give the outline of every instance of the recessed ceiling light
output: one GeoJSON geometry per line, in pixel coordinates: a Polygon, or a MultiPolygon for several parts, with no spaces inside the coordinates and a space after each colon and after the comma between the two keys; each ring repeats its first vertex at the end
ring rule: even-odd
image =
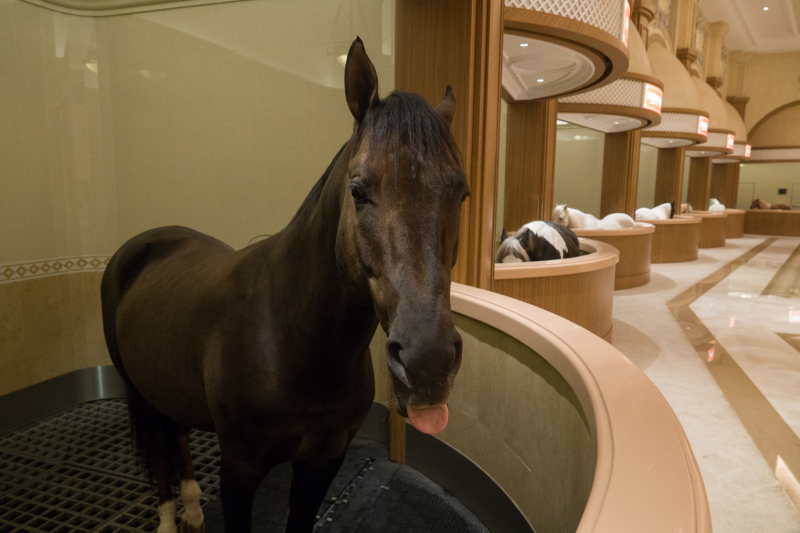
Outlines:
{"type": "Polygon", "coordinates": [[[764,7],[763,9],[764,11],[768,11],[769,9],[769,7],[764,7]]]}
{"type": "Polygon", "coordinates": [[[544,82],[544,79],[537,79],[537,83],[538,81],[539,83],[544,82]]]}
{"type": "Polygon", "coordinates": [[[670,139],[669,143],[673,143],[675,141],[671,140],[670,139]]]}
{"type": "Polygon", "coordinates": [[[617,121],[613,123],[616,125],[617,125],[620,123],[617,121]]]}
{"type": "Polygon", "coordinates": [[[520,46],[523,47],[528,47],[529,45],[529,43],[521,43],[520,46]]]}

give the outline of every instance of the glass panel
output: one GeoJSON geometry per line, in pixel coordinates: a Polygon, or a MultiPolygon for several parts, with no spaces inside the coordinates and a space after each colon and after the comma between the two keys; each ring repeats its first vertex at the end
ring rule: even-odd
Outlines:
{"type": "Polygon", "coordinates": [[[657,166],[658,149],[643,143],[641,144],[639,174],[637,189],[637,208],[645,207],[650,208],[654,207],[655,190],[657,166]]]}
{"type": "Polygon", "coordinates": [[[556,148],[554,195],[554,204],[564,204],[600,218],[600,210],[604,149],[604,133],[571,124],[558,124],[556,148]]]}

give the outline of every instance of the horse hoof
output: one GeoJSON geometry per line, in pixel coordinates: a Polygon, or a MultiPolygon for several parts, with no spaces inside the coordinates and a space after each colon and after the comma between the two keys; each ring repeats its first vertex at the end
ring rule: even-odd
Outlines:
{"type": "Polygon", "coordinates": [[[201,522],[199,526],[192,526],[187,522],[181,519],[180,526],[180,533],[205,533],[205,527],[204,522],[201,522]]]}

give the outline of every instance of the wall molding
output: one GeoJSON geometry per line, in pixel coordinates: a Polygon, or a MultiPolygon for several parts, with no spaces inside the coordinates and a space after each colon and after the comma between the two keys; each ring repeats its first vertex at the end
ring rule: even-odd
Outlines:
{"type": "Polygon", "coordinates": [[[87,255],[41,260],[0,264],[0,284],[31,279],[81,272],[103,271],[112,257],[107,255],[87,255]]]}
{"type": "Polygon", "coordinates": [[[22,0],[28,3],[53,11],[79,16],[102,17],[180,8],[232,2],[241,0],[22,0]]]}

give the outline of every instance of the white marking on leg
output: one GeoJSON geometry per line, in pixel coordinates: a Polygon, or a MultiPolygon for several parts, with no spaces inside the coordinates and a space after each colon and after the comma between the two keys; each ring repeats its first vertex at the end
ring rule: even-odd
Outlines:
{"type": "Polygon", "coordinates": [[[196,480],[181,480],[181,496],[184,506],[184,512],[182,516],[182,521],[195,528],[199,528],[203,524],[204,517],[200,503],[202,491],[196,480]]]}
{"type": "Polygon", "coordinates": [[[173,499],[159,505],[158,509],[158,513],[160,520],[160,524],[157,530],[157,533],[177,533],[178,530],[175,521],[177,506],[176,501],[173,499]]]}

